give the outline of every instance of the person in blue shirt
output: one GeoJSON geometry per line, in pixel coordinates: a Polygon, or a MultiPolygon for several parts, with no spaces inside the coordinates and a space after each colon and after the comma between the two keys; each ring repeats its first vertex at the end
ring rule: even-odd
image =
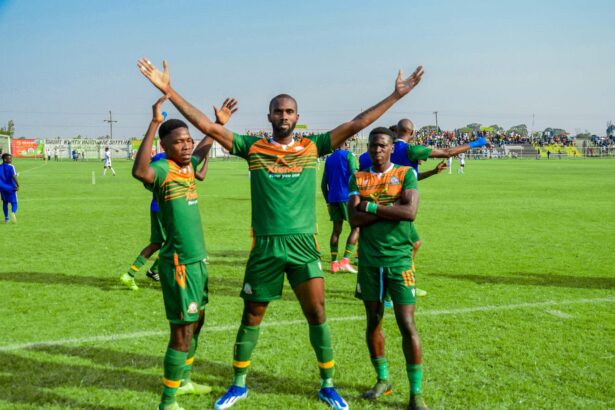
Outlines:
{"type": "MultiPolygon", "coordinates": [[[[397,138],[394,143],[394,149],[391,155],[391,162],[398,165],[413,167],[417,173],[419,181],[437,174],[446,168],[446,164],[443,160],[433,169],[424,173],[419,172],[419,164],[429,158],[450,158],[466,152],[474,148],[479,148],[488,144],[486,138],[482,137],[470,143],[448,148],[431,148],[421,145],[411,145],[410,143],[414,135],[414,125],[410,119],[401,119],[396,126],[390,127],[396,132],[397,138]]],[[[413,244],[411,257],[414,262],[417,253],[422,243],[413,223],[413,228],[411,234],[411,239],[413,244]]],[[[360,156],[360,170],[371,168],[371,161],[367,152],[360,156]]],[[[417,288],[416,291],[417,296],[425,296],[428,292],[417,288]]]]}
{"type": "Polygon", "coordinates": [[[16,213],[18,208],[17,193],[19,189],[19,184],[17,178],[17,174],[13,165],[12,164],[12,155],[8,153],[4,153],[2,156],[2,163],[0,166],[0,195],[2,200],[5,223],[9,223],[9,214],[8,205],[11,204],[10,220],[14,223],[16,223],[16,213]]]}
{"type": "Polygon", "coordinates": [[[346,247],[341,261],[337,261],[338,253],[339,238],[342,232],[344,221],[348,221],[348,213],[347,209],[348,195],[348,186],[350,177],[357,171],[357,161],[355,156],[352,152],[348,151],[348,143],[344,142],[341,146],[328,157],[325,162],[325,168],[321,183],[321,189],[328,207],[330,219],[333,223],[333,228],[330,239],[331,259],[330,273],[335,273],[341,270],[346,272],[357,273],[350,263],[350,257],[354,254],[359,234],[359,227],[352,228],[346,242],[346,247]]]}

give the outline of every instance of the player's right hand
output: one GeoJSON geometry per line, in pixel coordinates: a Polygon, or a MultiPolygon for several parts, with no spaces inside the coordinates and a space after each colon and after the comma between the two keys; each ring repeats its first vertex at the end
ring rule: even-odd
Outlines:
{"type": "Polygon", "coordinates": [[[163,72],[157,69],[147,58],[142,58],[137,62],[137,66],[145,77],[149,79],[152,84],[159,89],[162,93],[166,95],[170,91],[171,87],[170,80],[170,76],[166,60],[163,60],[163,72]]]}
{"type": "Polygon", "coordinates": [[[153,114],[152,121],[157,123],[161,123],[164,121],[164,117],[161,111],[161,105],[168,99],[168,95],[164,95],[164,96],[158,99],[152,107],[153,114]]]}

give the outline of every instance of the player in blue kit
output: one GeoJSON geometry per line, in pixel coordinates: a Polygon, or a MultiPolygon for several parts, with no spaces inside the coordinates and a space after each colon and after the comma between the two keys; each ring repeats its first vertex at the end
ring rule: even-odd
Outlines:
{"type": "Polygon", "coordinates": [[[18,183],[16,170],[12,164],[12,155],[8,153],[3,153],[2,158],[3,163],[0,166],[0,194],[2,201],[4,217],[5,217],[5,223],[9,223],[9,220],[16,224],[16,214],[18,207],[17,196],[17,192],[19,189],[19,183],[18,183]],[[10,215],[8,209],[9,203],[11,206],[11,210],[10,215]]]}
{"type": "Polygon", "coordinates": [[[325,168],[322,179],[321,188],[324,198],[327,203],[330,219],[333,223],[333,228],[330,239],[331,259],[330,273],[335,273],[341,270],[346,272],[357,273],[350,263],[350,257],[354,254],[359,234],[359,227],[352,228],[346,242],[345,250],[341,261],[337,261],[339,238],[342,232],[344,221],[348,221],[347,200],[348,202],[348,185],[350,178],[357,170],[357,160],[354,154],[348,151],[348,143],[346,142],[331,154],[325,161],[325,168]]]}

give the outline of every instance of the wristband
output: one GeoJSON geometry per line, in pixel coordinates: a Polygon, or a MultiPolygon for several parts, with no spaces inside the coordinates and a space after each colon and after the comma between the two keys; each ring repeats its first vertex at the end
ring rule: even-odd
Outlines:
{"type": "Polygon", "coordinates": [[[488,143],[487,142],[486,138],[482,137],[478,139],[469,143],[470,148],[476,148],[484,146],[488,143]]]}
{"type": "Polygon", "coordinates": [[[366,211],[367,213],[376,214],[377,212],[378,206],[377,204],[372,202],[368,202],[366,207],[366,211]]]}

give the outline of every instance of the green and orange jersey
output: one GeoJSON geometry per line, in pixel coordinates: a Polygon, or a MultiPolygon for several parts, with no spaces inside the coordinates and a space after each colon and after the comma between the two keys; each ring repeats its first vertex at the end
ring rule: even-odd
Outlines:
{"type": "MultiPolygon", "coordinates": [[[[391,267],[411,264],[411,250],[412,244],[410,237],[412,222],[408,221],[393,221],[381,219],[375,223],[361,228],[361,233],[359,251],[359,262],[360,266],[381,267],[391,267]]],[[[369,169],[357,171],[351,178],[349,185],[349,196],[358,195],[361,201],[373,202],[380,205],[389,206],[394,204],[401,196],[403,190],[417,189],[417,178],[415,170],[411,167],[401,166],[392,164],[388,170],[382,173],[376,173],[369,169]]]]}
{"type": "Polygon", "coordinates": [[[198,196],[194,171],[198,163],[197,157],[192,157],[191,164],[181,167],[170,159],[165,159],[154,162],[150,165],[155,173],[154,183],[148,186],[159,205],[162,222],[166,235],[166,239],[160,251],[161,258],[171,260],[176,264],[183,265],[200,261],[206,258],[206,253],[200,214],[198,206],[198,196]]]}
{"type": "Polygon", "coordinates": [[[269,138],[234,134],[231,153],[248,160],[251,182],[252,224],[254,235],[272,235],[311,234],[316,233],[315,194],[318,157],[332,152],[331,142],[329,133],[296,138],[289,145],[282,145],[269,138]]]}

